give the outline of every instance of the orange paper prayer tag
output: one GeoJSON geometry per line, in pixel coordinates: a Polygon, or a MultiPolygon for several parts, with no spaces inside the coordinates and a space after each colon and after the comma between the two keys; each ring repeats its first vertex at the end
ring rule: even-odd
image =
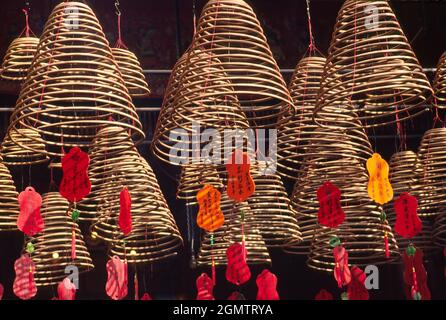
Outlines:
{"type": "Polygon", "coordinates": [[[229,198],[237,202],[241,202],[246,200],[254,193],[255,189],[255,184],[250,172],[250,160],[248,154],[239,150],[237,150],[232,153],[231,157],[226,165],[227,173],[228,171],[227,193],[229,198]]]}
{"type": "Polygon", "coordinates": [[[393,196],[393,190],[388,177],[389,173],[389,165],[379,154],[375,153],[368,159],[366,164],[369,174],[368,193],[371,199],[377,203],[382,205],[392,200],[393,196]]]}
{"type": "Polygon", "coordinates": [[[218,229],[223,225],[224,221],[224,215],[220,207],[221,193],[217,189],[210,185],[205,185],[197,194],[196,198],[199,205],[199,210],[197,218],[197,223],[199,227],[209,232],[213,232],[218,229]]]}

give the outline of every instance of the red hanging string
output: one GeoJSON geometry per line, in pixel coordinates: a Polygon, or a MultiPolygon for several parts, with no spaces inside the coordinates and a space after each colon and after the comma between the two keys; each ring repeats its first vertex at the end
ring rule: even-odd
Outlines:
{"type": "Polygon", "coordinates": [[[27,9],[22,9],[22,10],[25,15],[26,26],[25,27],[25,33],[26,37],[29,37],[30,35],[29,18],[28,11],[27,9]]]}
{"type": "Polygon", "coordinates": [[[312,27],[310,9],[310,0],[306,0],[307,9],[308,25],[309,34],[310,40],[309,49],[310,53],[315,51],[316,47],[314,43],[314,40],[312,27]]]}

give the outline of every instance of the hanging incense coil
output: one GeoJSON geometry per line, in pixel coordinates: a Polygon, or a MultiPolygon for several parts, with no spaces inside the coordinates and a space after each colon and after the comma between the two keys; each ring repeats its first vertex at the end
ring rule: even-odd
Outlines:
{"type": "Polygon", "coordinates": [[[14,81],[22,81],[26,78],[27,72],[34,58],[37,48],[39,42],[39,38],[31,36],[25,37],[27,36],[14,39],[8,48],[4,57],[0,73],[0,78],[5,80],[14,81]]]}
{"type": "Polygon", "coordinates": [[[433,86],[434,91],[435,103],[438,107],[442,108],[446,108],[446,52],[441,56],[437,66],[437,70],[435,76],[434,84],[433,86]]]}
{"type": "Polygon", "coordinates": [[[135,54],[129,50],[125,48],[111,48],[112,52],[123,78],[130,95],[133,97],[146,97],[150,95],[150,91],[144,75],[139,61],[135,54]]]}
{"type": "Polygon", "coordinates": [[[149,164],[134,150],[127,153],[125,157],[121,157],[105,175],[98,194],[99,201],[97,217],[91,228],[92,232],[96,237],[109,243],[111,247],[111,255],[117,255],[122,259],[126,259],[130,263],[146,263],[158,261],[176,255],[182,243],[182,239],[175,222],[153,172],[149,164]],[[132,202],[132,231],[126,236],[120,231],[118,223],[120,207],[120,193],[123,187],[127,187],[130,193],[132,202]]]}
{"type": "MultiPolygon", "coordinates": [[[[412,151],[403,151],[393,154],[389,163],[389,179],[394,192],[394,200],[398,198],[401,193],[405,192],[409,192],[411,187],[414,183],[414,175],[417,159],[417,155],[412,151]]],[[[436,249],[433,242],[432,237],[433,220],[428,217],[421,217],[423,228],[418,235],[410,239],[406,239],[395,234],[398,245],[401,251],[405,250],[411,243],[418,248],[422,249],[425,255],[429,255],[435,252],[436,249]]],[[[396,214],[394,210],[394,201],[385,204],[384,208],[391,226],[395,226],[396,214]]],[[[422,204],[422,199],[418,199],[419,203],[422,204]]]]}
{"type": "Polygon", "coordinates": [[[261,26],[251,7],[242,0],[209,0],[203,9],[192,44],[189,59],[193,59],[196,54],[196,49],[217,59],[227,74],[229,82],[232,83],[234,93],[238,98],[242,109],[245,113],[252,127],[274,127],[279,117],[290,109],[294,108],[288,91],[278,66],[272,54],[261,26]]]}
{"type": "Polygon", "coordinates": [[[18,166],[35,164],[39,163],[43,163],[49,160],[48,156],[45,153],[45,144],[38,132],[27,129],[18,129],[19,135],[15,132],[11,132],[12,139],[7,136],[6,135],[0,149],[0,154],[5,164],[9,166],[18,166]],[[23,148],[19,146],[27,144],[28,148],[23,148]],[[20,144],[20,145],[12,142],[17,140],[20,144]],[[40,150],[40,152],[33,152],[32,149],[36,150],[40,150]]]}
{"type": "Polygon", "coordinates": [[[446,205],[446,182],[443,180],[446,173],[446,167],[444,162],[446,142],[446,128],[435,128],[426,132],[423,137],[418,150],[418,158],[414,172],[414,177],[415,181],[411,187],[411,194],[417,197],[419,202],[418,213],[419,216],[435,216],[443,213],[446,205]]]}
{"type": "Polygon", "coordinates": [[[248,199],[248,203],[254,218],[257,222],[257,226],[266,243],[267,247],[282,247],[288,245],[297,243],[302,240],[295,212],[289,207],[289,199],[282,181],[279,176],[275,173],[267,171],[267,164],[259,160],[252,169],[252,176],[255,183],[255,193],[248,199]]]}
{"type": "Polygon", "coordinates": [[[211,241],[212,233],[205,233],[203,237],[197,259],[198,266],[212,266],[212,259],[217,267],[227,265],[226,254],[227,248],[232,244],[237,242],[241,243],[243,239],[242,232],[242,213],[244,217],[245,244],[247,252],[247,262],[249,265],[256,264],[271,264],[270,256],[264,240],[256,224],[255,218],[252,211],[246,202],[237,203],[229,199],[224,191],[221,198],[221,209],[224,213],[225,219],[224,225],[219,229],[213,233],[214,241],[212,246],[211,241]]]}
{"type": "MultiPolygon", "coordinates": [[[[172,105],[164,105],[163,108],[170,108],[172,113],[166,114],[164,110],[162,114],[171,118],[167,128],[160,128],[158,123],[157,130],[165,133],[162,137],[155,133],[154,143],[158,149],[157,155],[167,162],[176,165],[186,165],[191,162],[191,158],[197,156],[196,147],[193,143],[198,136],[202,140],[195,143],[200,146],[199,151],[211,141],[210,137],[214,137],[218,134],[223,139],[225,130],[248,129],[249,125],[241,108],[233,87],[220,61],[211,55],[193,51],[189,55],[195,55],[187,60],[172,105]],[[205,138],[206,132],[210,135],[208,139],[205,138]],[[161,154],[158,152],[164,149],[161,154]],[[159,139],[168,139],[163,141],[159,139]]],[[[209,160],[200,158],[199,162],[203,163],[209,160]]]]}
{"type": "Polygon", "coordinates": [[[297,110],[296,113],[291,112],[287,112],[282,120],[278,129],[277,141],[278,157],[278,169],[280,174],[285,177],[296,180],[298,175],[298,170],[302,163],[305,152],[307,148],[308,140],[313,132],[318,127],[313,121],[313,112],[316,105],[316,101],[320,83],[326,59],[322,57],[310,56],[300,60],[295,69],[289,85],[289,89],[291,97],[297,110]]]}
{"type": "Polygon", "coordinates": [[[153,136],[151,146],[151,150],[158,159],[166,163],[170,163],[170,151],[172,147],[170,140],[170,134],[176,135],[174,130],[176,126],[173,120],[171,119],[174,114],[174,100],[180,84],[180,80],[185,69],[188,53],[187,50],[177,62],[173,68],[165,91],[164,97],[159,116],[158,115],[157,124],[153,136]]]}
{"type": "Polygon", "coordinates": [[[11,123],[8,131],[9,139],[20,146],[37,153],[42,152],[20,142],[15,136],[22,136],[24,132],[18,129],[28,129],[40,134],[46,145],[45,154],[55,158],[63,156],[65,148],[70,148],[75,146],[87,148],[91,143],[98,129],[108,124],[112,124],[129,130],[133,139],[140,142],[144,136],[141,124],[104,34],[94,13],[87,5],[79,2],[63,2],[56,6],[49,17],[40,40],[35,57],[24,82],[14,111],[11,117],[11,123]],[[65,22],[73,20],[71,15],[74,9],[76,13],[75,26],[65,22]]]}
{"type": "Polygon", "coordinates": [[[27,239],[27,243],[32,243],[35,249],[31,256],[36,266],[36,271],[34,276],[37,286],[46,286],[55,285],[68,276],[66,271],[75,266],[80,273],[92,270],[94,266],[84,242],[83,237],[78,225],[72,220],[68,201],[61,196],[58,192],[51,192],[43,195],[42,200],[41,214],[44,221],[45,227],[41,233],[27,239]],[[75,239],[75,250],[76,256],[74,260],[72,257],[72,233],[74,229],[75,239]]]}
{"type": "Polygon", "coordinates": [[[327,108],[334,108],[338,99],[349,99],[351,103],[351,109],[357,111],[360,119],[366,127],[376,127],[414,117],[427,110],[426,103],[433,93],[428,80],[406,37],[403,32],[392,9],[387,1],[346,0],[339,12],[328,55],[315,112],[315,120],[321,125],[328,126],[326,118],[334,116],[327,108]]]}
{"type": "Polygon", "coordinates": [[[0,231],[17,230],[17,220],[19,212],[18,194],[15,187],[14,182],[8,168],[7,168],[0,159],[0,231]]]}
{"type": "Polygon", "coordinates": [[[198,164],[191,164],[184,167],[183,166],[177,192],[177,199],[181,199],[186,200],[186,205],[191,206],[196,205],[197,201],[196,197],[198,192],[206,185],[211,185],[218,189],[223,189],[223,184],[218,173],[214,166],[198,164]]]}
{"type": "Polygon", "coordinates": [[[437,249],[443,249],[446,245],[446,216],[443,211],[442,215],[438,215],[435,219],[434,217],[435,221],[433,227],[433,240],[435,244],[440,248],[437,249]]]}
{"type": "Polygon", "coordinates": [[[112,125],[102,128],[98,132],[89,151],[90,162],[88,170],[88,174],[91,184],[91,192],[81,201],[76,205],[80,212],[80,221],[93,221],[97,216],[98,206],[102,196],[101,192],[107,192],[107,185],[112,184],[115,178],[113,173],[121,164],[127,160],[129,156],[135,157],[136,148],[128,132],[121,127],[112,125]]]}

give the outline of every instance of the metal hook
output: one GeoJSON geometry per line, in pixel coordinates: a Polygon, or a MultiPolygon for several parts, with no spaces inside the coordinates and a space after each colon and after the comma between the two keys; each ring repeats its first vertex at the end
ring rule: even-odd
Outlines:
{"type": "Polygon", "coordinates": [[[116,13],[119,17],[121,14],[121,10],[120,12],[119,5],[120,5],[119,0],[116,0],[115,3],[116,13]]]}

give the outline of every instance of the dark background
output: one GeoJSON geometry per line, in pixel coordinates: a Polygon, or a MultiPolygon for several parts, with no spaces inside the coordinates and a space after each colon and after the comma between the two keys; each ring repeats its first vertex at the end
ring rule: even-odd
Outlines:
{"type": "MultiPolygon", "coordinates": [[[[139,58],[144,69],[171,69],[178,58],[188,46],[192,37],[192,0],[121,0],[123,40],[139,58]]],[[[185,248],[180,256],[171,260],[138,269],[140,292],[148,291],[155,299],[188,299],[196,297],[195,279],[203,270],[189,267],[191,252],[187,237],[187,213],[183,202],[175,200],[176,185],[179,173],[175,168],[162,165],[148,152],[152,132],[158,115],[157,111],[141,112],[140,116],[147,133],[147,139],[140,147],[141,153],[149,159],[185,239],[185,248]]],[[[305,0],[249,0],[250,4],[258,16],[279,66],[283,69],[292,69],[308,47],[308,38],[305,0]]],[[[446,47],[446,33],[443,28],[446,17],[446,1],[402,1],[392,0],[391,4],[423,67],[432,69],[446,47]]],[[[273,264],[270,269],[277,274],[279,281],[278,289],[282,299],[312,299],[320,289],[327,288],[338,299],[341,292],[337,287],[332,275],[314,271],[306,267],[304,257],[283,254],[280,250],[271,250],[273,264]]],[[[336,0],[311,0],[311,8],[316,45],[326,54],[337,13],[343,1],[336,0]]],[[[84,299],[105,299],[105,264],[107,259],[105,249],[100,245],[90,243],[90,251],[96,267],[94,271],[82,275],[77,297],[84,299]]],[[[0,233],[0,282],[5,286],[5,298],[16,299],[12,292],[12,283],[14,278],[13,263],[19,257],[23,244],[23,235],[19,233],[0,233]]],[[[0,16],[0,56],[4,55],[8,45],[24,29],[24,18],[21,10],[27,1],[9,1],[1,3],[0,16]]],[[[380,289],[371,291],[371,299],[405,299],[401,265],[380,266],[380,289]]],[[[41,193],[47,192],[49,187],[49,171],[44,165],[11,170],[19,191],[30,182],[41,193]]],[[[117,32],[114,0],[86,1],[93,8],[111,44],[115,44],[117,32]]],[[[446,299],[446,281],[443,271],[445,260],[440,254],[425,261],[433,299],[446,299]]],[[[376,150],[388,159],[398,149],[399,143],[395,126],[369,132],[370,139],[376,150]]],[[[0,81],[0,139],[7,128],[10,114],[4,109],[13,107],[19,90],[18,86],[0,81]]],[[[153,95],[148,99],[135,100],[137,108],[160,106],[168,75],[150,72],[146,76],[153,95]]],[[[61,1],[33,0],[30,4],[30,24],[33,31],[39,35],[52,8],[61,1]]],[[[405,124],[408,148],[415,151],[422,134],[432,126],[432,113],[427,113],[423,116],[405,124]]],[[[224,299],[237,288],[226,283],[223,270],[219,270],[215,295],[218,299],[224,299]]],[[[256,298],[255,278],[262,268],[252,268],[253,279],[239,290],[249,298],[256,298]]],[[[37,298],[48,299],[56,294],[54,288],[39,289],[37,298]]],[[[132,297],[132,282],[134,269],[130,269],[128,298],[132,297]]],[[[196,0],[196,11],[198,17],[205,0],[196,0]]],[[[288,80],[290,73],[284,73],[284,77],[288,80]]],[[[194,237],[200,239],[197,230],[194,237]]]]}

